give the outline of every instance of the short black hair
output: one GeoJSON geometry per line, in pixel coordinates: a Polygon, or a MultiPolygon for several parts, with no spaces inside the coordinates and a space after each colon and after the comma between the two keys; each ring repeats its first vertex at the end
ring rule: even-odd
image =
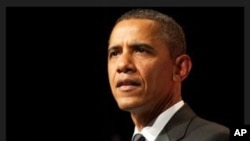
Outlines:
{"type": "Polygon", "coordinates": [[[173,59],[174,59],[180,55],[186,53],[186,41],[184,32],[181,26],[171,17],[158,11],[151,9],[144,9],[138,8],[140,9],[133,9],[125,13],[118,18],[116,22],[117,23],[123,20],[132,19],[147,19],[155,21],[159,23],[162,30],[161,30],[163,34],[162,34],[165,38],[167,42],[170,46],[170,54],[173,59]]]}

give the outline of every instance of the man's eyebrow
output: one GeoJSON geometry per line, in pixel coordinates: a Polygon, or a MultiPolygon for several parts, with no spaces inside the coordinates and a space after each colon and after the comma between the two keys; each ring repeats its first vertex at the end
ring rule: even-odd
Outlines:
{"type": "MultiPolygon", "coordinates": [[[[134,43],[128,46],[133,49],[138,49],[136,48],[141,47],[150,51],[153,51],[155,49],[153,47],[145,43],[134,43]]],[[[110,50],[116,50],[122,47],[118,45],[115,45],[113,46],[108,47],[108,52],[110,52],[110,50]]]]}
{"type": "Polygon", "coordinates": [[[155,49],[153,47],[145,43],[134,43],[130,45],[133,49],[140,47],[141,47],[148,50],[152,51],[155,49]]]}
{"type": "Polygon", "coordinates": [[[108,52],[110,52],[110,50],[116,50],[121,47],[119,45],[115,45],[113,46],[108,47],[108,52]]]}

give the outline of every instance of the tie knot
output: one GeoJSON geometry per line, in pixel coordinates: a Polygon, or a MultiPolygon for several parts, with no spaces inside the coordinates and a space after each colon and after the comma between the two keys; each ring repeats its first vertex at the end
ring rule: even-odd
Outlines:
{"type": "Polygon", "coordinates": [[[132,140],[133,141],[145,141],[145,137],[141,134],[138,134],[134,135],[134,136],[132,140]]]}

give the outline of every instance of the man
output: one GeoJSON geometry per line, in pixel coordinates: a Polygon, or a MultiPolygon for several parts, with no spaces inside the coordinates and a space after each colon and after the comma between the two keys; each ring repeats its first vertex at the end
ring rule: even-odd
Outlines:
{"type": "Polygon", "coordinates": [[[198,117],[182,99],[181,92],[181,83],[188,75],[192,66],[191,58],[186,53],[186,47],[185,36],[181,27],[170,17],[154,10],[146,9],[136,9],[128,12],[121,16],[117,21],[110,35],[108,51],[108,74],[112,93],[120,109],[131,113],[131,117],[135,127],[134,134],[131,140],[137,139],[137,135],[141,135],[140,140],[155,141],[175,141],[179,140],[186,141],[225,141],[229,140],[229,129],[216,123],[198,117]]]}

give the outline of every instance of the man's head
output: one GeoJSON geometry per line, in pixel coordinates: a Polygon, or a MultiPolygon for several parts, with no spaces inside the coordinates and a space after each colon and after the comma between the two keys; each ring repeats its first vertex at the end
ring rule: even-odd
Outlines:
{"type": "Polygon", "coordinates": [[[150,9],[134,9],[130,11],[129,11],[121,16],[116,22],[117,23],[123,20],[130,19],[149,19],[159,23],[161,31],[160,29],[159,33],[161,36],[166,42],[171,52],[171,57],[175,59],[175,58],[181,54],[187,53],[186,52],[186,42],[184,33],[181,26],[172,18],[167,15],[161,13],[157,11],[150,9]]]}
{"type": "Polygon", "coordinates": [[[180,85],[181,81],[185,79],[191,68],[191,60],[185,53],[185,40],[183,32],[181,28],[172,18],[152,10],[133,10],[127,13],[126,13],[119,18],[112,31],[109,39],[108,56],[108,72],[111,89],[114,96],[120,108],[127,111],[139,113],[151,112],[156,109],[161,110],[172,105],[181,99],[180,85]]]}

